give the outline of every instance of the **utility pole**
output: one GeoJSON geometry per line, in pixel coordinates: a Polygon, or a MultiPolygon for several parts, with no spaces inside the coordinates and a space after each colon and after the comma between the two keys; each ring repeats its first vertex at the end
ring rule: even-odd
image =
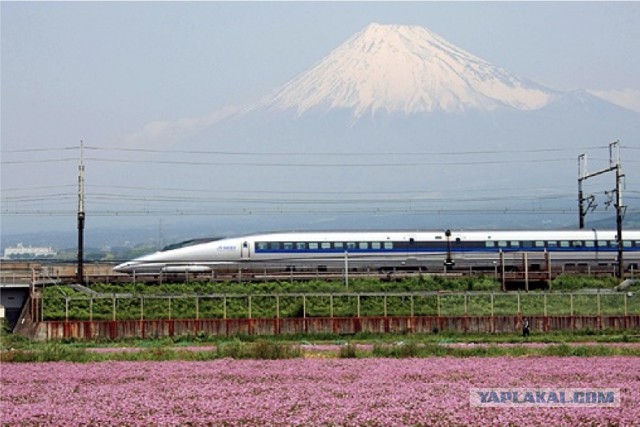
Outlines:
{"type": "Polygon", "coordinates": [[[623,253],[622,223],[626,207],[622,203],[622,181],[624,177],[622,170],[619,140],[609,144],[609,167],[593,173],[588,173],[586,169],[587,158],[585,153],[578,155],[578,192],[579,214],[579,228],[583,229],[585,225],[584,219],[586,215],[587,211],[595,209],[594,196],[584,197],[583,193],[582,184],[584,180],[609,172],[616,171],[615,199],[616,217],[616,225],[617,231],[616,235],[617,249],[617,259],[618,267],[617,276],[621,278],[624,270],[623,253]],[[584,207],[584,202],[588,202],[587,208],[584,207]]]}
{"type": "Polygon", "coordinates": [[[78,208],[77,217],[78,239],[77,274],[77,280],[80,285],[85,285],[83,266],[84,248],[84,234],[85,220],[84,197],[84,170],[83,141],[80,141],[80,161],[78,171],[79,171],[78,178],[78,208]]]}
{"type": "Polygon", "coordinates": [[[587,157],[585,153],[578,155],[578,191],[579,213],[579,229],[584,229],[585,225],[585,217],[588,211],[593,211],[597,205],[595,202],[595,196],[591,195],[585,198],[583,193],[583,189],[582,185],[584,180],[587,179],[587,157]],[[585,208],[585,202],[587,202],[587,206],[585,208]]]}
{"type": "MultiPolygon", "coordinates": [[[[616,212],[617,238],[618,252],[618,277],[623,278],[624,265],[623,258],[624,249],[622,235],[622,225],[624,214],[626,207],[622,205],[622,179],[624,178],[624,174],[622,173],[619,147],[618,146],[617,154],[618,156],[616,164],[616,187],[615,191],[616,195],[616,204],[615,202],[616,212]]],[[[610,155],[611,157],[611,150],[610,155]]]]}

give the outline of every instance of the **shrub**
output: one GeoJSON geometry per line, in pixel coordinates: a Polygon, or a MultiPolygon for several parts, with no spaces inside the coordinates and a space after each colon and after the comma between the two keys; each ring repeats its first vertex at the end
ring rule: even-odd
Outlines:
{"type": "Polygon", "coordinates": [[[340,357],[338,358],[356,358],[357,356],[356,345],[355,345],[351,343],[347,343],[347,344],[340,347],[338,356],[340,357]]]}

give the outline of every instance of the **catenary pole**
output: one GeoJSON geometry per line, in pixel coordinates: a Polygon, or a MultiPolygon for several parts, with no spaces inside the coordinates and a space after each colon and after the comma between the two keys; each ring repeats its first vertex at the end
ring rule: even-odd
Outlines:
{"type": "Polygon", "coordinates": [[[83,141],[80,141],[80,161],[78,171],[79,171],[78,178],[78,208],[77,217],[78,239],[77,270],[77,280],[80,285],[85,285],[83,266],[84,250],[84,235],[85,219],[84,196],[84,172],[83,141]]]}

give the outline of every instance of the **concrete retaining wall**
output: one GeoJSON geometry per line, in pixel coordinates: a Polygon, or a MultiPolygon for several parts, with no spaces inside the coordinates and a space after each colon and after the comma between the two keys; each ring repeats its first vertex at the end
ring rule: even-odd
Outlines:
{"type": "MultiPolygon", "coordinates": [[[[362,332],[373,333],[433,333],[444,332],[467,333],[499,333],[520,334],[523,317],[517,316],[470,316],[448,317],[422,316],[420,317],[347,317],[235,319],[179,319],[112,321],[53,321],[39,322],[34,338],[42,340],[73,338],[83,340],[89,340],[99,338],[120,339],[125,338],[150,338],[205,334],[213,336],[257,335],[263,336],[299,334],[331,334],[348,335],[362,332]]],[[[541,332],[591,330],[595,331],[605,329],[619,330],[640,329],[640,314],[629,316],[528,316],[532,333],[541,332]]]]}

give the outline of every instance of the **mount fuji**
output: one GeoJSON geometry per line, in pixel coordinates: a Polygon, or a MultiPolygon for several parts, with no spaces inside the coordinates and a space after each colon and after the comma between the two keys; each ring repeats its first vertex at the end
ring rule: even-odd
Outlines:
{"type": "Polygon", "coordinates": [[[258,101],[217,117],[214,124],[208,119],[200,120],[202,126],[195,126],[207,136],[200,140],[215,145],[220,141],[233,141],[234,146],[271,150],[319,147],[370,151],[390,146],[424,150],[445,145],[462,151],[490,146],[494,148],[527,147],[600,145],[608,141],[638,135],[639,114],[610,103],[583,90],[566,92],[550,89],[509,72],[454,45],[425,28],[414,26],[370,24],[302,73],[258,101]]]}
{"type": "Polygon", "coordinates": [[[371,24],[332,52],[309,70],[283,86],[275,95],[264,101],[263,107],[279,109],[295,109],[299,115],[313,108],[328,109],[342,108],[352,110],[355,117],[360,117],[368,111],[372,113],[379,111],[390,113],[398,112],[406,114],[476,110],[491,111],[501,107],[509,107],[524,111],[542,108],[554,98],[555,92],[518,77],[449,43],[439,36],[421,27],[371,24]]]}
{"type": "MultiPolygon", "coordinates": [[[[218,162],[218,173],[209,182],[209,187],[266,193],[318,194],[334,202],[346,199],[340,209],[373,213],[398,193],[411,194],[391,208],[410,213],[416,206],[429,210],[455,211],[458,207],[505,210],[516,209],[543,211],[559,200],[563,208],[575,208],[576,157],[589,147],[602,147],[617,139],[623,144],[635,141],[640,133],[640,114],[605,101],[584,90],[564,92],[539,85],[465,51],[424,28],[413,26],[370,24],[309,68],[253,104],[196,118],[153,124],[148,131],[156,138],[166,136],[181,149],[234,155],[218,162]],[[352,202],[360,194],[394,194],[382,197],[382,205],[372,201],[362,209],[364,201],[352,202]]],[[[504,226],[504,218],[497,218],[498,226],[504,226]]]]}

